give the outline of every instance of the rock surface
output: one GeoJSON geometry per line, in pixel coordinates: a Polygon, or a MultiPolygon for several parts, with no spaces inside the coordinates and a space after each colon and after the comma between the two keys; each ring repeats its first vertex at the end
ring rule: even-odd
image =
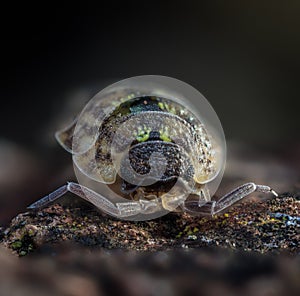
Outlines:
{"type": "Polygon", "coordinates": [[[12,220],[11,224],[2,234],[2,244],[21,256],[37,251],[49,245],[67,242],[95,248],[118,249],[140,251],[153,251],[183,248],[217,247],[250,252],[277,254],[282,253],[294,255],[300,254],[300,199],[298,195],[293,196],[288,195],[259,202],[255,197],[232,207],[226,212],[212,218],[204,217],[194,217],[180,213],[171,213],[161,218],[149,221],[137,222],[124,221],[105,216],[98,211],[79,200],[72,205],[62,206],[57,204],[38,211],[20,214],[12,220]]]}

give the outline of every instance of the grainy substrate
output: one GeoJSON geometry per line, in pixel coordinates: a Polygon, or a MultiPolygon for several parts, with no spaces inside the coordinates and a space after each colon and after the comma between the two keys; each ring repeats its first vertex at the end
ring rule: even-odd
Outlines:
{"type": "Polygon", "coordinates": [[[20,214],[14,218],[7,229],[1,229],[0,268],[0,295],[48,296],[59,295],[89,296],[100,295],[240,295],[299,295],[300,287],[300,246],[299,195],[286,194],[260,203],[252,199],[232,207],[229,211],[211,219],[194,217],[178,213],[171,213],[159,219],[145,222],[135,222],[121,221],[102,215],[92,207],[81,202],[66,206],[54,205],[39,211],[20,214]]]}
{"type": "Polygon", "coordinates": [[[2,245],[21,256],[38,251],[50,245],[57,245],[64,242],[73,243],[94,248],[117,249],[140,251],[146,251],[169,250],[183,248],[217,247],[243,251],[273,254],[283,253],[296,255],[300,253],[300,201],[298,195],[284,194],[279,197],[260,202],[252,200],[232,206],[229,211],[214,217],[194,217],[180,213],[171,213],[161,218],[149,221],[135,222],[118,220],[102,214],[98,211],[84,203],[79,202],[64,207],[56,204],[36,212],[29,212],[20,214],[12,220],[11,224],[6,230],[2,230],[2,245]]]}

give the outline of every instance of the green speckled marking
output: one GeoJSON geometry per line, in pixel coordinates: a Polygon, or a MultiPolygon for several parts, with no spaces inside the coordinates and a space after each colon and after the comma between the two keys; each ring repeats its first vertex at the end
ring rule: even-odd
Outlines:
{"type": "Polygon", "coordinates": [[[167,134],[160,132],[160,139],[165,142],[171,142],[172,141],[168,136],[167,134]]]}
{"type": "Polygon", "coordinates": [[[140,129],[138,132],[136,139],[139,142],[144,142],[148,140],[150,135],[151,130],[150,129],[146,129],[144,126],[144,129],[140,129]]]}
{"type": "Polygon", "coordinates": [[[158,105],[161,110],[164,110],[165,108],[164,104],[162,102],[158,102],[158,105]]]}

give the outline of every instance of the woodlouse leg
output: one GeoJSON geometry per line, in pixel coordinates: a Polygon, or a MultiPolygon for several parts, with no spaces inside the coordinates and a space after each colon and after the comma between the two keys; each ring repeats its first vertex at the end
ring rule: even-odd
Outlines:
{"type": "Polygon", "coordinates": [[[59,188],[48,195],[35,202],[28,207],[28,209],[37,209],[46,206],[52,202],[56,200],[68,192],[71,192],[95,205],[98,208],[112,215],[116,216],[120,215],[119,211],[116,206],[112,203],[106,198],[90,189],[81,185],[77,183],[72,182],[68,182],[67,184],[59,188]]]}
{"type": "Polygon", "coordinates": [[[217,201],[212,201],[208,202],[203,205],[199,204],[199,201],[186,201],[184,204],[184,209],[188,212],[201,215],[214,215],[226,209],[247,196],[256,191],[266,193],[270,193],[278,197],[278,195],[275,191],[268,186],[262,185],[257,185],[253,183],[247,183],[242,185],[225,195],[217,201]]]}
{"type": "Polygon", "coordinates": [[[69,191],[84,199],[91,203],[101,210],[111,215],[119,218],[133,216],[142,213],[151,213],[157,209],[157,203],[148,201],[134,202],[130,202],[118,203],[115,205],[106,198],[90,189],[77,183],[72,182],[68,182],[67,184],[59,188],[48,195],[40,199],[32,204],[28,206],[28,209],[37,209],[46,206],[59,198],[69,191]]]}
{"type": "Polygon", "coordinates": [[[116,203],[116,205],[120,212],[121,217],[127,217],[132,216],[143,213],[144,214],[150,214],[156,212],[156,211],[161,209],[161,207],[157,201],[153,200],[154,201],[148,200],[139,200],[141,201],[132,202],[128,202],[116,203]]]}

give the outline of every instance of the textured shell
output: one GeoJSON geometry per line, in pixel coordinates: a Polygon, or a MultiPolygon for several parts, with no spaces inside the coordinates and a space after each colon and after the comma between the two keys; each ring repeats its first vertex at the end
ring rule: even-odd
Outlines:
{"type": "MultiPolygon", "coordinates": [[[[131,154],[131,159],[136,158],[138,151],[145,159],[139,166],[134,168],[137,171],[149,167],[149,157],[145,157],[145,147],[143,139],[148,136],[143,134],[143,130],[159,132],[160,142],[170,142],[163,147],[171,147],[172,143],[176,143],[176,153],[181,155],[177,157],[182,163],[186,163],[180,171],[176,171],[176,167],[164,178],[170,177],[173,173],[175,177],[193,174],[191,178],[186,177],[186,182],[193,181],[200,184],[204,184],[214,179],[220,170],[218,159],[215,155],[216,149],[214,141],[204,125],[191,111],[177,101],[158,96],[134,92],[129,89],[122,89],[110,93],[98,100],[94,100],[80,115],[80,125],[77,119],[64,130],[57,132],[56,136],[60,144],[67,150],[73,154],[73,161],[83,174],[96,181],[112,185],[116,180],[117,174],[122,174],[122,169],[125,165],[122,161],[122,153],[135,142],[135,150],[126,151],[131,154]]],[[[166,159],[174,157],[174,148],[164,152],[166,159]]],[[[158,142],[152,150],[147,146],[153,154],[157,148],[161,153],[158,142]]]]}

